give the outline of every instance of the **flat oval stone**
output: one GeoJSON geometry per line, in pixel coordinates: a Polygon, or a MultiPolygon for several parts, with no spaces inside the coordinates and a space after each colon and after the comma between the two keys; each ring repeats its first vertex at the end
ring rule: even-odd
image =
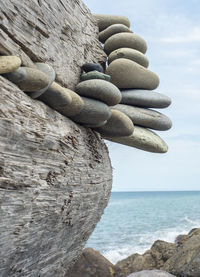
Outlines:
{"type": "Polygon", "coordinates": [[[104,43],[108,38],[117,33],[126,32],[133,33],[133,31],[125,25],[123,24],[114,24],[110,26],[104,30],[99,33],[99,38],[100,42],[104,43]]]}
{"type": "Polygon", "coordinates": [[[130,89],[128,88],[143,89],[152,90],[157,88],[159,84],[159,79],[157,75],[156,74],[133,61],[126,59],[121,58],[113,61],[108,67],[105,73],[111,76],[111,82],[119,88],[122,89],[130,89]]]}
{"type": "Polygon", "coordinates": [[[121,90],[122,98],[121,102],[119,103],[125,104],[143,107],[154,108],[164,108],[168,107],[171,103],[171,99],[167,96],[163,94],[159,93],[155,91],[144,90],[134,89],[130,89],[126,90],[121,90]]]}
{"type": "Polygon", "coordinates": [[[80,113],[80,112],[83,108],[84,107],[84,103],[82,99],[78,94],[73,91],[69,89],[67,89],[68,92],[71,97],[72,101],[70,104],[71,105],[66,105],[66,107],[65,107],[61,109],[60,108],[60,113],[68,117],[72,116],[76,116],[75,115],[80,113]]]}
{"type": "Polygon", "coordinates": [[[134,126],[134,131],[131,136],[123,137],[103,137],[106,139],[111,141],[132,147],[138,148],[138,149],[150,152],[157,153],[165,153],[168,151],[168,147],[166,143],[156,134],[152,131],[148,130],[148,129],[137,126],[134,126]]]}
{"type": "Polygon", "coordinates": [[[104,45],[104,52],[105,50],[106,54],[109,54],[115,50],[121,48],[131,48],[139,51],[143,53],[143,54],[146,53],[147,47],[145,40],[139,36],[133,33],[129,33],[126,32],[122,33],[116,34],[107,39],[104,45]]]}
{"type": "Polygon", "coordinates": [[[90,72],[82,74],[80,78],[81,81],[84,81],[94,79],[100,79],[108,81],[110,81],[110,78],[112,78],[108,75],[98,71],[90,71],[90,72]]]}
{"type": "Polygon", "coordinates": [[[61,112],[67,107],[71,104],[72,100],[71,96],[68,89],[61,86],[55,82],[53,82],[51,86],[41,95],[37,98],[42,101],[49,106],[58,111],[61,112]]]}
{"type": "Polygon", "coordinates": [[[0,74],[8,73],[13,71],[20,67],[21,63],[21,59],[19,57],[15,56],[0,56],[0,74]]]}
{"type": "Polygon", "coordinates": [[[38,97],[46,91],[55,80],[56,73],[55,72],[52,66],[49,65],[44,63],[35,63],[36,66],[38,70],[43,71],[41,72],[45,73],[48,78],[49,81],[47,86],[40,90],[34,92],[30,92],[29,95],[31,97],[34,99],[38,98],[38,97]]]}
{"type": "Polygon", "coordinates": [[[92,128],[100,127],[106,124],[107,122],[107,120],[105,120],[105,121],[97,123],[90,124],[92,123],[88,124],[84,124],[85,127],[92,128]]]}
{"type": "Polygon", "coordinates": [[[100,64],[94,63],[87,63],[83,64],[81,68],[86,72],[94,71],[103,72],[104,72],[103,68],[100,64]]]}
{"type": "Polygon", "coordinates": [[[31,92],[39,90],[44,88],[48,85],[49,81],[48,78],[45,73],[44,73],[39,70],[34,68],[22,67],[23,68],[26,70],[26,78],[17,84],[20,89],[27,92],[31,92]]]}
{"type": "Polygon", "coordinates": [[[137,63],[146,68],[148,67],[149,63],[149,62],[146,56],[139,51],[134,49],[128,48],[120,48],[110,53],[110,55],[108,57],[108,64],[109,64],[113,61],[120,58],[123,58],[131,60],[137,63]]]}
{"type": "Polygon", "coordinates": [[[80,113],[74,116],[70,117],[75,122],[87,125],[87,126],[91,124],[94,126],[94,124],[99,124],[109,119],[111,115],[111,112],[108,106],[105,104],[97,100],[92,99],[84,97],[82,97],[82,99],[84,102],[84,106],[80,113]]]}
{"type": "Polygon", "coordinates": [[[129,118],[128,116],[127,116],[123,113],[117,110],[111,109],[112,114],[110,118],[108,120],[106,124],[101,127],[95,129],[96,131],[105,136],[114,137],[128,136],[132,134],[134,129],[134,126],[132,122],[129,118]]]}
{"type": "Polygon", "coordinates": [[[116,24],[122,24],[128,27],[130,27],[130,22],[128,18],[124,16],[117,15],[113,15],[97,14],[93,14],[94,17],[97,21],[99,29],[100,32],[105,29],[111,25],[116,24]]]}
{"type": "Polygon", "coordinates": [[[121,94],[119,90],[116,86],[109,82],[102,80],[95,79],[93,80],[89,80],[81,82],[77,85],[75,90],[79,95],[84,96],[85,96],[103,101],[104,102],[108,105],[110,106],[118,104],[121,100],[121,94]]]}
{"type": "Polygon", "coordinates": [[[19,68],[9,73],[3,74],[3,77],[7,78],[7,79],[15,84],[17,84],[25,79],[26,79],[26,75],[27,75],[26,71],[23,67],[19,67],[19,68]]]}
{"type": "Polygon", "coordinates": [[[170,119],[166,116],[156,111],[148,109],[132,106],[121,104],[119,104],[111,108],[115,109],[124,113],[131,119],[134,124],[138,125],[152,129],[163,131],[168,130],[172,127],[172,123],[170,119]]]}

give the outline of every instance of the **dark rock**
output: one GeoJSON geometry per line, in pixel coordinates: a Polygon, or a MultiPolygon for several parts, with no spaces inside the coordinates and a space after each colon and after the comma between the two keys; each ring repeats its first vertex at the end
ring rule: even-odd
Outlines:
{"type": "Polygon", "coordinates": [[[128,18],[124,16],[117,15],[113,15],[97,14],[93,14],[94,17],[97,21],[99,29],[100,32],[110,26],[114,24],[122,24],[128,27],[130,27],[130,22],[128,18]]]}
{"type": "Polygon", "coordinates": [[[125,104],[137,106],[152,108],[164,108],[168,107],[171,103],[171,99],[167,96],[163,94],[153,91],[137,89],[128,89],[126,90],[121,90],[122,98],[120,103],[125,104]]]}
{"type": "Polygon", "coordinates": [[[106,81],[110,81],[111,77],[108,75],[98,71],[90,71],[90,72],[82,74],[80,78],[82,82],[83,81],[94,79],[101,79],[106,81]]]}
{"type": "Polygon", "coordinates": [[[92,63],[86,63],[82,65],[82,69],[86,72],[95,71],[101,72],[103,73],[104,72],[103,68],[100,64],[92,63]]]}
{"type": "Polygon", "coordinates": [[[12,72],[5,74],[3,74],[3,77],[7,78],[7,79],[15,84],[16,84],[26,79],[27,72],[26,71],[23,67],[20,67],[12,72]]]}
{"type": "Polygon", "coordinates": [[[122,24],[114,24],[108,27],[104,30],[99,33],[99,40],[103,43],[105,43],[106,40],[113,35],[118,33],[125,32],[133,33],[126,25],[122,24]]]}
{"type": "Polygon", "coordinates": [[[134,33],[129,33],[126,32],[122,33],[116,34],[107,39],[104,45],[104,52],[105,50],[106,54],[110,54],[112,52],[117,49],[124,48],[131,48],[139,51],[143,53],[143,54],[146,53],[147,47],[145,40],[139,36],[134,33]]]}
{"type": "Polygon", "coordinates": [[[172,127],[172,123],[170,119],[165,115],[156,111],[148,109],[133,106],[122,104],[118,104],[118,105],[111,107],[124,113],[132,120],[133,124],[156,130],[164,131],[169,129],[172,127]]]}
{"type": "Polygon", "coordinates": [[[110,118],[108,120],[106,124],[101,127],[95,129],[96,131],[105,136],[114,137],[128,136],[132,134],[134,130],[134,127],[132,122],[129,118],[128,116],[121,112],[120,111],[111,109],[112,114],[110,118]]]}
{"type": "Polygon", "coordinates": [[[99,100],[105,103],[110,106],[115,105],[121,101],[121,93],[119,89],[114,85],[111,83],[104,80],[96,79],[92,79],[94,80],[89,80],[81,82],[77,85],[75,90],[79,95],[88,97],[99,100]]]}

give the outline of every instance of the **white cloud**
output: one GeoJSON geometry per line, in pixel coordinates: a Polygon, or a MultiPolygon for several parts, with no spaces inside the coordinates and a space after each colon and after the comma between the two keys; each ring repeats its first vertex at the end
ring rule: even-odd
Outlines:
{"type": "Polygon", "coordinates": [[[160,39],[161,42],[174,43],[181,43],[196,42],[200,42],[200,27],[194,27],[191,31],[187,30],[186,32],[186,29],[184,34],[171,36],[165,37],[160,39]]]}

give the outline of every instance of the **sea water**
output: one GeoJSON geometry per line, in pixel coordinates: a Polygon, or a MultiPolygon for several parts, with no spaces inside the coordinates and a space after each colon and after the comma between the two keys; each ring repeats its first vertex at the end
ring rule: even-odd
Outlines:
{"type": "Polygon", "coordinates": [[[85,247],[91,247],[97,250],[113,263],[125,258],[133,253],[137,253],[141,254],[151,247],[154,241],[159,239],[174,243],[175,238],[180,234],[185,234],[193,228],[200,227],[200,191],[186,191],[182,192],[113,192],[108,205],[101,219],[85,247]]]}

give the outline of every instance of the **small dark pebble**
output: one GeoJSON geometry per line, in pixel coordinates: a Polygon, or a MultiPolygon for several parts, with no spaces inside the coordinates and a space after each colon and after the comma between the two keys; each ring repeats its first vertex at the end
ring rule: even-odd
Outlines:
{"type": "Polygon", "coordinates": [[[86,72],[95,71],[104,72],[103,68],[100,64],[92,63],[86,63],[82,65],[82,69],[86,72]]]}

